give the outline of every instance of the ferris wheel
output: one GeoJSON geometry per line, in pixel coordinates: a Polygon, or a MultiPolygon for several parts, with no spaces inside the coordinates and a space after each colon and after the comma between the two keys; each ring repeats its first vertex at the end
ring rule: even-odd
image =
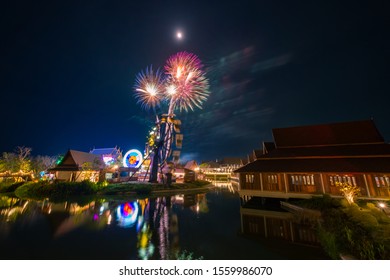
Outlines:
{"type": "Polygon", "coordinates": [[[175,165],[179,162],[183,139],[183,135],[180,132],[181,121],[172,116],[168,116],[167,114],[163,114],[159,119],[155,126],[149,133],[148,140],[147,140],[145,152],[150,159],[146,163],[146,172],[145,177],[149,176],[149,181],[153,182],[157,181],[157,172],[163,173],[167,173],[171,167],[171,164],[175,165]]]}
{"type": "Polygon", "coordinates": [[[200,108],[203,102],[207,99],[209,92],[209,84],[204,71],[202,70],[203,66],[197,56],[191,53],[183,52],[179,52],[168,59],[165,66],[165,76],[159,70],[153,71],[152,67],[146,68],[146,72],[141,72],[137,75],[134,90],[137,101],[144,109],[153,109],[156,115],[156,125],[149,133],[145,151],[147,160],[145,164],[147,166],[146,173],[150,175],[149,182],[156,182],[159,170],[163,174],[163,169],[169,167],[169,163],[177,164],[180,157],[180,151],[182,147],[183,136],[180,132],[181,121],[175,118],[174,110],[185,111],[194,110],[195,107],[200,108]],[[168,113],[157,116],[156,111],[156,107],[161,109],[165,102],[168,106],[168,113]]]}

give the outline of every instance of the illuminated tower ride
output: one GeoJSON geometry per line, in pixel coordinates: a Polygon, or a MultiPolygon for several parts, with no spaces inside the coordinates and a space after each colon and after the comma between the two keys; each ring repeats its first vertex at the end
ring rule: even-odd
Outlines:
{"type": "Polygon", "coordinates": [[[193,111],[196,107],[201,109],[202,103],[207,100],[209,93],[209,84],[204,72],[202,63],[197,56],[191,53],[185,52],[179,52],[168,59],[164,68],[165,72],[155,71],[151,67],[142,72],[137,75],[134,90],[137,101],[144,108],[148,110],[152,109],[156,117],[156,126],[150,131],[146,151],[146,155],[150,160],[150,164],[146,170],[150,173],[149,182],[156,182],[157,178],[158,170],[162,171],[169,161],[176,163],[179,161],[180,151],[183,138],[183,134],[180,134],[180,120],[176,119],[175,111],[193,111]],[[165,105],[168,109],[166,113],[163,112],[165,105]],[[157,109],[162,112],[158,116],[157,109]]]}

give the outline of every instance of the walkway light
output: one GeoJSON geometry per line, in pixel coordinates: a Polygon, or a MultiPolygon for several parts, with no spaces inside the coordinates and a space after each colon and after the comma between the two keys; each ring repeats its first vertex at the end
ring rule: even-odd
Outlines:
{"type": "Polygon", "coordinates": [[[381,202],[377,204],[379,205],[378,206],[383,209],[386,208],[386,204],[382,202],[381,202]]]}

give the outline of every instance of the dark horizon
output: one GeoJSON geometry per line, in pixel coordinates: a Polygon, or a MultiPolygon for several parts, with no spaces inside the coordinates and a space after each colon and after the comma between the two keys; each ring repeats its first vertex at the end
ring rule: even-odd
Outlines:
{"type": "Polygon", "coordinates": [[[390,47],[384,1],[369,3],[365,1],[344,2],[328,1],[323,3],[278,1],[247,1],[220,3],[210,3],[206,1],[173,1],[167,4],[152,1],[147,3],[101,1],[78,1],[32,3],[28,1],[15,1],[4,4],[1,12],[1,73],[0,77],[2,136],[0,142],[0,152],[12,152],[17,145],[31,147],[33,155],[51,155],[64,154],[69,149],[85,151],[95,148],[119,147],[124,151],[133,148],[143,150],[147,132],[153,122],[153,116],[140,108],[132,94],[136,74],[150,65],[162,68],[170,55],[180,51],[189,51],[199,56],[205,66],[211,86],[211,93],[202,110],[177,115],[182,122],[184,136],[182,158],[207,161],[229,157],[244,157],[254,149],[259,149],[262,141],[272,141],[272,129],[287,127],[373,119],[386,142],[390,140],[388,69],[390,47]],[[175,31],[182,30],[184,36],[182,41],[175,39],[175,31]]]}

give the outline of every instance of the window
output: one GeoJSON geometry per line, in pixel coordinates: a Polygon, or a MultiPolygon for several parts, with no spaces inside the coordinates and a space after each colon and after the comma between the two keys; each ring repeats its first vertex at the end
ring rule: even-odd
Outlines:
{"type": "Polygon", "coordinates": [[[312,174],[310,175],[291,175],[291,179],[292,185],[315,185],[314,179],[314,175],[312,174]]]}
{"type": "Polygon", "coordinates": [[[245,176],[246,180],[245,181],[246,183],[250,183],[253,184],[254,182],[254,175],[252,174],[246,174],[245,176]]]}
{"type": "Polygon", "coordinates": [[[357,186],[356,180],[355,176],[351,175],[342,175],[344,176],[336,175],[332,175],[330,176],[329,177],[330,185],[333,186],[343,183],[355,186],[357,186]]]}
{"type": "Polygon", "coordinates": [[[278,182],[278,180],[277,175],[268,175],[267,178],[269,184],[277,184],[278,182]]]}
{"type": "Polygon", "coordinates": [[[390,187],[390,181],[389,177],[385,176],[378,175],[374,176],[376,185],[378,187],[390,187]]]}

